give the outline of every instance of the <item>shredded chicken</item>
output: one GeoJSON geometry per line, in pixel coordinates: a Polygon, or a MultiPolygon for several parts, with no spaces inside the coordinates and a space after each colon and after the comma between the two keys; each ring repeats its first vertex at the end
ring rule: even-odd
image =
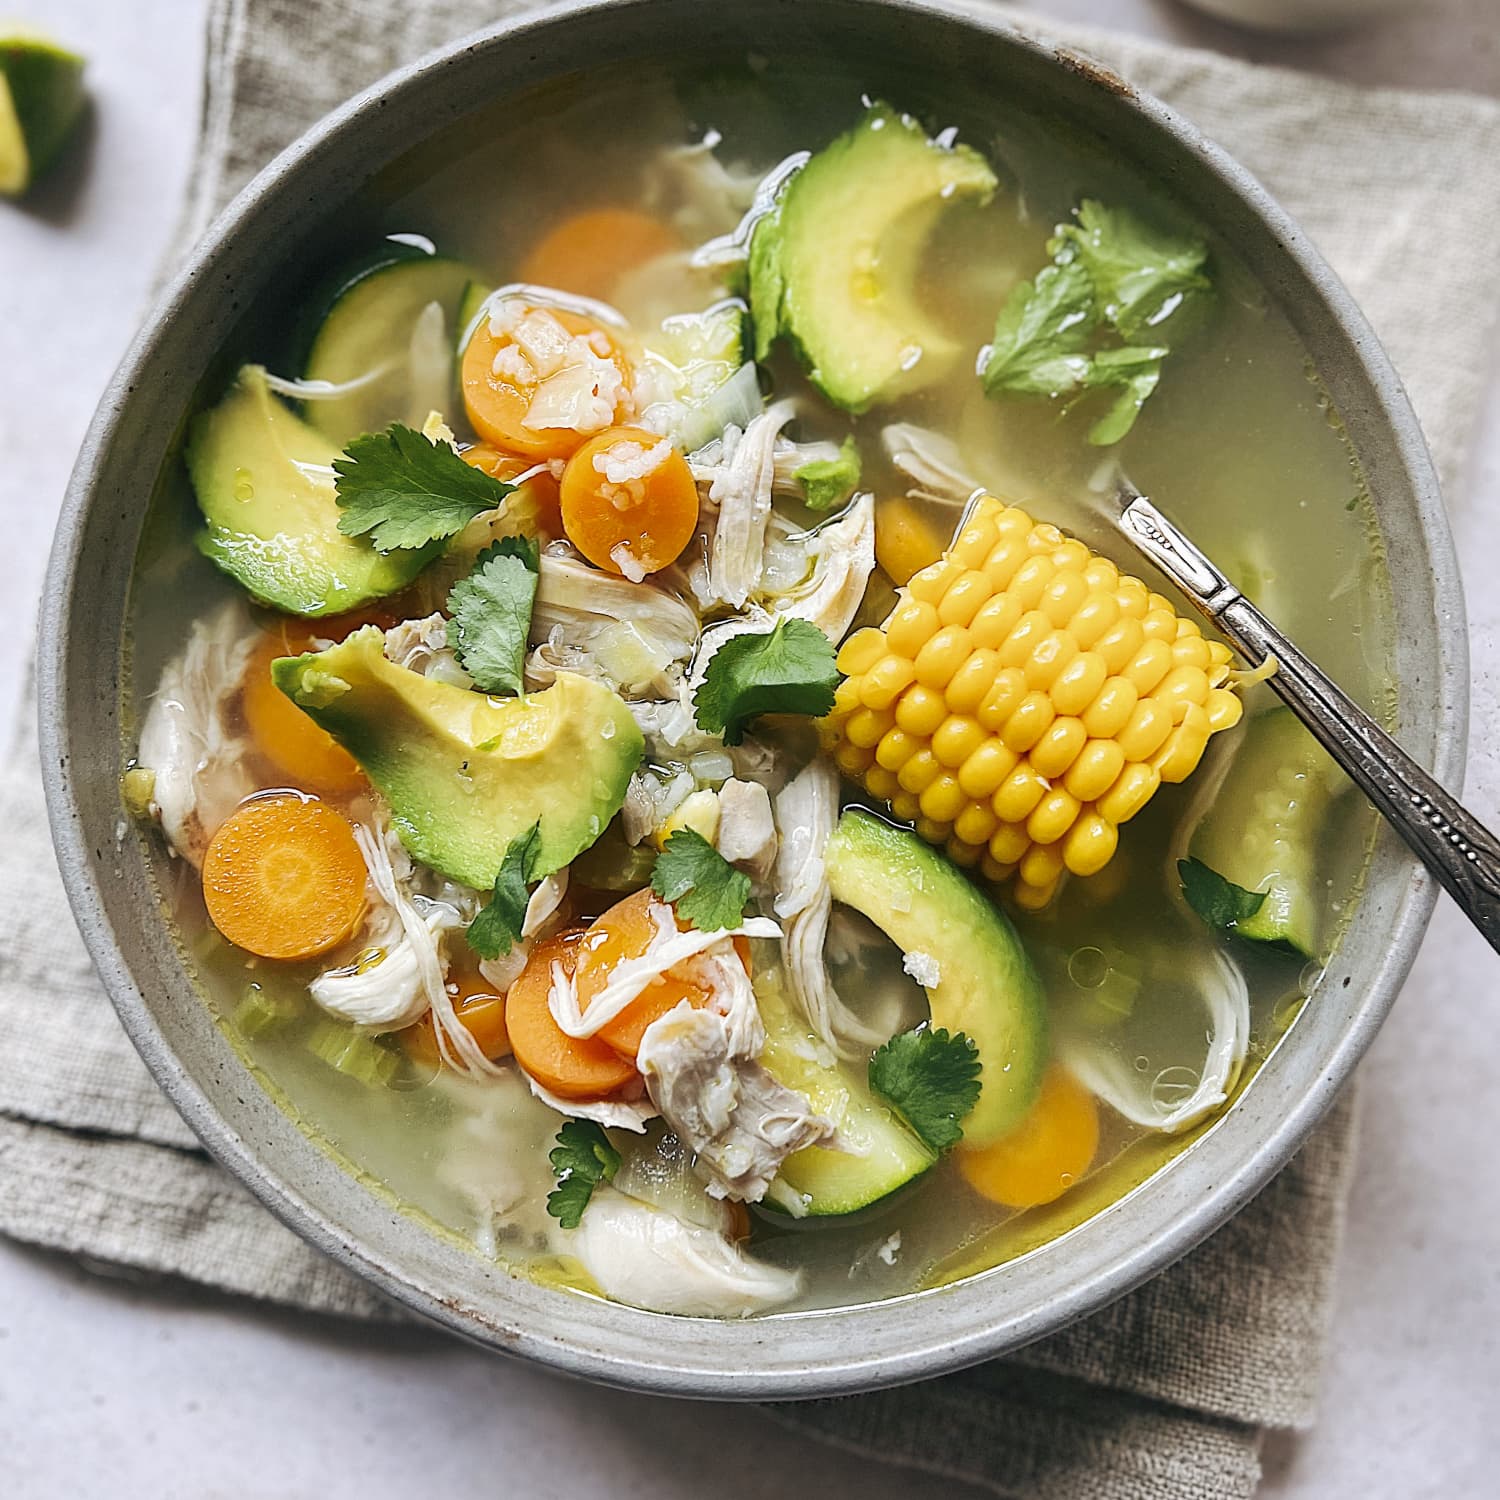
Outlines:
{"type": "Polygon", "coordinates": [[[709,551],[703,603],[724,602],[737,609],[744,607],[759,583],[763,566],[767,524],[771,513],[776,439],[795,411],[795,403],[789,400],[774,404],[749,424],[742,434],[730,427],[721,442],[718,462],[708,466],[694,464],[695,479],[708,480],[708,504],[718,510],[709,551]]]}
{"type": "Polygon", "coordinates": [[[611,1099],[584,1101],[563,1098],[552,1093],[526,1073],[527,1084],[536,1098],[563,1116],[590,1120],[606,1128],[616,1128],[638,1133],[644,1132],[648,1123],[658,1115],[658,1111],[647,1095],[635,1100],[611,1099]]]}
{"type": "Polygon", "coordinates": [[[836,644],[845,636],[857,613],[875,564],[875,515],[873,495],[858,495],[840,517],[807,534],[805,553],[811,562],[811,573],[798,585],[766,601],[778,617],[803,619],[816,626],[836,644]]]}
{"type": "Polygon", "coordinates": [[[244,761],[246,746],[229,723],[229,711],[238,693],[257,636],[246,606],[236,598],[194,624],[184,649],[165,667],[140,733],[138,765],[155,773],[151,807],[173,849],[195,866],[200,866],[214,832],[239,803],[258,788],[244,761]]]}
{"type": "Polygon", "coordinates": [[[763,879],[775,859],[777,843],[776,829],[769,795],[765,787],[759,783],[730,778],[719,789],[719,822],[715,842],[718,851],[728,862],[746,867],[757,879],[763,879]]]}
{"type": "Polygon", "coordinates": [[[463,688],[472,688],[472,680],[459,663],[456,655],[448,642],[446,618],[440,613],[433,613],[421,619],[404,621],[385,633],[384,655],[395,664],[429,678],[463,688]]]}
{"type": "Polygon", "coordinates": [[[406,887],[413,869],[396,835],[359,825],[355,832],[366,865],[372,900],[363,949],[353,962],[323,971],[309,986],[311,996],[322,1008],[375,1032],[395,1030],[416,1022],[431,1006],[430,986],[434,973],[441,988],[446,967],[442,946],[444,934],[462,928],[468,920],[463,910],[451,903],[415,895],[406,887]]]}
{"type": "Polygon", "coordinates": [[[824,951],[832,905],[822,856],[838,813],[838,773],[820,758],[800,772],[775,798],[775,815],[780,837],[780,849],[775,870],[776,912],[783,922],[783,959],[794,996],[805,1017],[824,1044],[844,1057],[856,1057],[887,1039],[853,1013],[838,995],[827,972],[824,951]]]}
{"type": "Polygon", "coordinates": [[[621,825],[628,844],[638,845],[664,824],[674,811],[695,790],[696,782],[690,771],[681,770],[668,778],[649,768],[632,773],[621,809],[621,825]]]}
{"type": "Polygon", "coordinates": [[[642,1308],[685,1316],[720,1317],[745,1316],[787,1303],[800,1293],[801,1274],[754,1260],[723,1234],[693,1223],[607,1186],[596,1187],[578,1229],[572,1233],[570,1249],[605,1295],[642,1308]]]}
{"type": "Polygon", "coordinates": [[[968,470],[958,446],[949,438],[933,430],[909,423],[893,423],[882,428],[881,442],[892,464],[913,480],[917,492],[932,500],[963,504],[983,487],[968,470]]]}

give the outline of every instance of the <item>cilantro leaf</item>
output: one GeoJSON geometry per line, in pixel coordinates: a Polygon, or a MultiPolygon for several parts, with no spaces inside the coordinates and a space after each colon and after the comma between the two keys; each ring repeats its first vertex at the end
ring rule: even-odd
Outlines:
{"type": "Polygon", "coordinates": [[[1075,262],[1067,265],[1049,265],[1031,282],[1023,282],[1013,290],[999,314],[981,379],[987,395],[1005,392],[1054,396],[1073,391],[1086,384],[1092,364],[1084,350],[1097,325],[1096,299],[1092,282],[1083,267],[1075,262]]]}
{"type": "Polygon", "coordinates": [[[482,692],[520,694],[524,689],[523,667],[539,573],[539,548],[535,540],[520,536],[507,536],[482,551],[470,575],[454,584],[447,597],[455,655],[482,692]]]}
{"type": "Polygon", "coordinates": [[[377,550],[415,549],[454,535],[478,515],[498,507],[515,486],[497,480],[464,462],[449,444],[430,440],[418,431],[397,422],[381,433],[363,435],[350,441],[344,457],[335,461],[337,501],[342,510],[337,529],[348,536],[368,535],[377,550]]]}
{"type": "Polygon", "coordinates": [[[853,437],[849,435],[842,444],[837,458],[811,460],[795,470],[793,476],[802,489],[804,501],[808,508],[817,512],[830,510],[844,503],[858,486],[861,475],[861,462],[853,437]]]}
{"type": "Polygon", "coordinates": [[[557,1145],[549,1152],[549,1160],[558,1178],[558,1185],[546,1198],[547,1211],[566,1229],[577,1228],[596,1185],[613,1180],[621,1164],[621,1156],[610,1143],[603,1129],[595,1122],[569,1118],[560,1128],[556,1137],[557,1145]]]}
{"type": "Polygon", "coordinates": [[[738,926],[751,892],[751,878],[732,867],[704,837],[692,829],[677,829],[667,840],[652,871],[651,886],[658,896],[673,904],[679,915],[705,933],[738,926]]]}
{"type": "Polygon", "coordinates": [[[721,734],[728,745],[740,744],[748,721],[763,712],[821,716],[831,710],[839,677],[833,645],[820,629],[801,619],[783,618],[768,632],[734,635],[715,651],[708,664],[705,677],[694,696],[696,725],[708,733],[721,734]]]}
{"type": "Polygon", "coordinates": [[[540,821],[509,844],[496,877],[490,902],[478,912],[467,928],[466,935],[469,946],[483,958],[494,959],[507,954],[520,938],[529,897],[528,884],[536,878],[535,866],[540,851],[540,821]]]}
{"type": "Polygon", "coordinates": [[[1249,891],[1235,884],[1195,857],[1178,860],[1177,869],[1183,895],[1190,907],[1209,926],[1217,930],[1230,931],[1256,914],[1266,899],[1266,893],[1249,891]]]}
{"type": "Polygon", "coordinates": [[[1098,351],[1093,360],[1087,383],[1094,388],[1117,388],[1119,393],[1109,409],[1088,432],[1088,442],[1095,446],[1108,446],[1122,439],[1133,425],[1146,399],[1152,394],[1160,378],[1163,360],[1169,352],[1165,347],[1127,346],[1098,351]]]}
{"type": "Polygon", "coordinates": [[[1096,200],[1084,199],[1076,210],[1077,223],[1059,225],[1047,248],[1058,262],[1074,256],[1094,286],[1102,314],[1127,342],[1167,321],[1191,292],[1207,290],[1211,284],[1202,271],[1208,257],[1207,245],[1197,236],[1171,233],[1154,227],[1127,208],[1105,206],[1096,200]]]}
{"type": "Polygon", "coordinates": [[[868,1071],[869,1086],[891,1104],[917,1136],[935,1152],[945,1151],[963,1138],[962,1121],[973,1108],[981,1093],[979,1051],[965,1034],[924,1026],[896,1035],[871,1055],[868,1071]]]}

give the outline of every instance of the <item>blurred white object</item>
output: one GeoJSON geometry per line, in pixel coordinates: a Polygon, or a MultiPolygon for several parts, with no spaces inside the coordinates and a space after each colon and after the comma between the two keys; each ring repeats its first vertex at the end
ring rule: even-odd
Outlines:
{"type": "Polygon", "coordinates": [[[1410,5],[1412,0],[1185,0],[1188,5],[1220,19],[1265,31],[1308,32],[1332,29],[1377,19],[1410,5]]]}

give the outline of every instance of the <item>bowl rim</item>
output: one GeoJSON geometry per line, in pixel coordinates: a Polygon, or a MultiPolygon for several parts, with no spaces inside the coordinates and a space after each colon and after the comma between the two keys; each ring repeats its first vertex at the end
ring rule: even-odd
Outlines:
{"type": "MultiPolygon", "coordinates": [[[[982,1305],[989,1290],[1030,1255],[943,1287],[887,1301],[729,1322],[660,1315],[552,1290],[545,1295],[589,1308],[579,1319],[556,1307],[563,1330],[488,1316],[350,1238],[337,1222],[255,1155],[171,1048],[127,964],[105,908],[100,855],[90,847],[73,769],[68,725],[73,686],[66,668],[69,631],[90,518],[129,399],[172,322],[199,294],[266,196],[384,102],[424,90],[460,54],[487,54],[608,14],[644,28],[677,0],[590,0],[527,12],[435,49],[355,95],[283,150],[225,208],[156,301],[100,400],[69,483],[46,576],[38,656],[38,719],[49,821],[67,894],[91,956],[126,1030],[155,1078],[211,1154],[298,1235],[407,1306],[470,1340],[582,1377],[639,1390],[718,1399],[801,1398],[867,1390],[943,1373],[1031,1341],[1101,1307],[1175,1262],[1243,1206],[1281,1168],[1329,1106],[1383,1020],[1414,958],[1436,898],[1436,882],[1413,864],[1386,925],[1386,943],[1315,1083],[1273,1120],[1244,1159],[1179,1204],[1157,1236],[1101,1256],[1095,1270],[1059,1295],[986,1319],[982,1305]],[[753,1359],[781,1336],[800,1348],[797,1323],[838,1330],[814,1365],[757,1368],[753,1359]],[[947,1304],[943,1315],[881,1321],[882,1313],[924,1302],[947,1304]],[[904,1324],[898,1348],[880,1348],[880,1330],[904,1324]],[[611,1336],[635,1352],[608,1348],[611,1336]]],[[[1360,310],[1302,231],[1243,167],[1169,106],[1013,15],[973,11],[958,0],[823,0],[827,11],[893,10],[982,33],[1054,67],[1085,75],[1190,157],[1276,237],[1287,260],[1314,289],[1350,345],[1359,377],[1373,393],[1415,503],[1415,528],[1431,568],[1435,602],[1433,770],[1449,783],[1461,773],[1467,736],[1468,698],[1467,635],[1456,556],[1431,459],[1399,379],[1360,310]]],[[[1240,1102],[1171,1165],[1209,1145],[1241,1108],[1240,1102]]],[[[1139,1187],[1066,1236],[1071,1239],[1141,1192],[1139,1187]]]]}

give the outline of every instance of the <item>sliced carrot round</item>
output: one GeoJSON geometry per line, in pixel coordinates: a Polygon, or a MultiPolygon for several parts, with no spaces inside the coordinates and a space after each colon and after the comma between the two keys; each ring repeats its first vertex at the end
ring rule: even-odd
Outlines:
{"type": "MultiPolygon", "coordinates": [[[[506,1001],[476,969],[460,963],[450,969],[446,986],[458,1020],[473,1037],[486,1058],[495,1060],[510,1054],[511,1049],[506,1020],[506,1001]]],[[[401,1033],[402,1042],[412,1057],[430,1066],[440,1066],[442,1060],[431,1012],[401,1033]]]]}
{"type": "Polygon", "coordinates": [[[622,276],[640,266],[683,247],[681,238],[667,223],[636,209],[603,208],[583,211],[558,223],[535,243],[520,267],[519,280],[607,301],[613,296],[622,276]]]}
{"type": "MultiPolygon", "coordinates": [[[[514,481],[518,475],[538,468],[537,458],[504,452],[487,442],[479,442],[464,450],[460,455],[466,463],[499,480],[514,481]]],[[[534,500],[539,527],[550,536],[560,536],[562,532],[559,499],[559,482],[549,470],[541,469],[526,480],[523,489],[534,500]]]]}
{"type": "Polygon", "coordinates": [[[556,1024],[548,1004],[554,963],[573,973],[583,932],[579,930],[549,938],[533,947],[526,968],[512,984],[506,996],[506,1020],[511,1047],[518,1064],[548,1091],[567,1099],[598,1099],[615,1093],[637,1076],[635,1067],[601,1039],[571,1037],[556,1024]]]}
{"type": "MultiPolygon", "coordinates": [[[[461,365],[461,384],[466,411],[477,434],[498,449],[534,458],[567,457],[584,442],[588,434],[572,426],[527,426],[532,407],[546,384],[508,332],[496,333],[489,318],[481,319],[465,349],[461,365]]],[[[616,419],[628,403],[632,368],[610,332],[598,322],[563,308],[519,309],[522,316],[536,310],[555,320],[567,334],[588,338],[595,355],[613,362],[624,397],[616,403],[616,419]]],[[[566,378],[566,369],[546,377],[553,380],[566,378]]]]}
{"type": "Polygon", "coordinates": [[[638,427],[618,426],[597,434],[575,452],[564,470],[560,493],[562,524],[569,539],[587,559],[606,571],[637,578],[653,573],[674,562],[695,532],[699,516],[698,492],[690,467],[668,439],[638,427]]]}
{"type": "Polygon", "coordinates": [[[208,847],[202,870],[203,894],[211,921],[228,942],[263,957],[291,961],[318,956],[350,938],[364,917],[366,867],[348,820],[319,800],[288,793],[255,798],[243,804],[218,829],[208,847]]]}
{"type": "Polygon", "coordinates": [[[1098,1107],[1092,1095],[1063,1069],[1054,1064],[1045,1076],[1035,1104],[1016,1130],[992,1144],[972,1150],[961,1145],[955,1154],[959,1170],[969,1184],[984,1197],[1008,1207],[1022,1209],[1053,1202],[1083,1177],[1096,1155],[1099,1137],[1098,1107]]]}
{"type": "Polygon", "coordinates": [[[335,796],[347,795],[366,786],[366,778],[354,758],[276,686],[269,672],[273,660],[312,649],[310,638],[292,639],[287,631],[275,629],[256,647],[247,665],[242,689],[242,704],[247,726],[258,749],[294,787],[335,796]]]}

